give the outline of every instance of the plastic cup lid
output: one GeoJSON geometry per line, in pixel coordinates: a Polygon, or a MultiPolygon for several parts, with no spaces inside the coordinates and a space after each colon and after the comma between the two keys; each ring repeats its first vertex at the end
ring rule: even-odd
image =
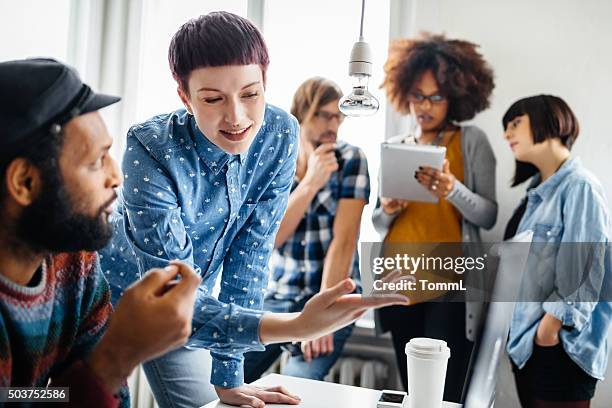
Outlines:
{"type": "Polygon", "coordinates": [[[420,357],[429,358],[444,357],[448,358],[450,355],[450,350],[445,341],[437,339],[425,338],[413,338],[405,347],[405,353],[414,355],[420,357]]]}

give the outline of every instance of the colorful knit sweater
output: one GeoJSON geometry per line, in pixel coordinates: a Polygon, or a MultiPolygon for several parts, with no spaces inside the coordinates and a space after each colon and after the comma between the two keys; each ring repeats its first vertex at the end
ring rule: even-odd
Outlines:
{"type": "MultiPolygon", "coordinates": [[[[104,387],[83,361],[102,336],[107,326],[112,309],[108,285],[99,268],[96,253],[81,253],[61,254],[47,257],[43,263],[38,284],[34,287],[19,286],[0,275],[0,387],[48,386],[50,379],[54,386],[70,386],[70,400],[76,406],[78,400],[85,397],[98,406],[94,401],[115,400],[114,405],[118,402],[104,387]],[[86,389],[99,395],[80,396],[86,389]]],[[[127,386],[120,391],[122,405],[130,404],[127,386]]]]}

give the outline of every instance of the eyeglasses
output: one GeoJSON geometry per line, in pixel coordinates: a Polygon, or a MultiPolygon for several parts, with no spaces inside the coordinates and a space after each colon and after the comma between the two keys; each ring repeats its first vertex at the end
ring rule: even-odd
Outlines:
{"type": "Polygon", "coordinates": [[[419,93],[411,93],[410,92],[409,97],[410,102],[415,103],[421,104],[425,102],[426,100],[430,102],[432,104],[439,104],[445,101],[446,101],[446,97],[442,95],[438,94],[430,95],[426,96],[419,93]]]}
{"type": "Polygon", "coordinates": [[[333,119],[337,119],[339,123],[342,123],[346,116],[346,115],[340,112],[338,113],[333,113],[325,111],[318,111],[313,115],[316,117],[323,120],[328,123],[333,119]]]}

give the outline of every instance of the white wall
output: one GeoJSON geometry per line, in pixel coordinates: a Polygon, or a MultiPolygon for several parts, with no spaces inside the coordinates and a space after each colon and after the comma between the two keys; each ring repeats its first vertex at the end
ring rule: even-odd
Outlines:
{"type": "MultiPolygon", "coordinates": [[[[495,71],[496,84],[490,109],[476,117],[474,122],[488,134],[498,160],[497,177],[500,211],[497,226],[485,236],[493,241],[500,238],[508,218],[522,195],[522,190],[508,188],[513,172],[513,159],[506,143],[502,138],[501,118],[511,103],[522,97],[539,93],[552,93],[565,99],[575,112],[581,124],[581,134],[575,146],[575,154],[581,156],[584,164],[596,174],[604,186],[608,197],[612,200],[612,180],[609,176],[612,141],[609,124],[610,106],[608,99],[612,93],[612,2],[605,0],[512,0],[408,0],[410,14],[404,32],[415,33],[421,30],[444,32],[449,36],[468,40],[480,44],[482,52],[495,71]]],[[[599,385],[593,407],[609,407],[612,402],[612,378],[599,385]]],[[[503,394],[496,405],[502,408],[516,406],[511,376],[504,372],[503,394]]]]}
{"type": "Polygon", "coordinates": [[[2,41],[0,45],[0,61],[41,56],[50,56],[63,61],[67,61],[70,8],[70,0],[51,0],[47,1],[29,0],[21,0],[16,8],[16,2],[11,0],[0,0],[0,37],[2,41]]]}

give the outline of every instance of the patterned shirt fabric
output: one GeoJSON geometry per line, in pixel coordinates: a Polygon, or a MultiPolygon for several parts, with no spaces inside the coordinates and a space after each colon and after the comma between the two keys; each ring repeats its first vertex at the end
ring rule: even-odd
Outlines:
{"type": "Polygon", "coordinates": [[[583,167],[578,157],[567,160],[555,174],[539,185],[539,176],[535,179],[527,193],[527,205],[516,234],[533,230],[533,242],[538,243],[538,252],[528,258],[523,287],[530,291],[540,288],[552,288],[545,302],[517,302],[511,324],[507,348],[510,357],[519,368],[523,367],[532,354],[535,335],[540,321],[545,312],[559,319],[565,327],[558,332],[563,348],[570,358],[589,375],[598,379],[603,379],[608,361],[608,335],[612,318],[612,302],[597,300],[601,293],[610,294],[610,223],[609,206],[602,187],[595,177],[583,167]],[[588,281],[578,289],[573,287],[570,295],[563,295],[565,285],[583,272],[588,264],[588,281]],[[568,250],[568,243],[582,243],[593,251],[593,258],[586,264],[576,249],[568,250]],[[540,280],[549,276],[554,277],[554,282],[547,283],[540,280]],[[588,296],[581,298],[585,289],[588,296]]]}
{"type": "Polygon", "coordinates": [[[102,268],[111,285],[114,303],[126,287],[152,268],[166,266],[169,260],[179,259],[193,266],[203,279],[197,295],[193,324],[194,333],[186,345],[210,349],[213,359],[211,384],[226,387],[236,387],[243,383],[243,353],[251,349],[262,350],[258,332],[264,293],[269,275],[268,264],[276,233],[285,210],[294,174],[297,154],[299,127],[295,118],[275,107],[267,105],[263,125],[246,153],[235,155],[227,153],[208,140],[197,127],[194,117],[183,109],[154,117],[131,128],[128,133],[126,150],[122,164],[124,182],[112,220],[115,233],[111,242],[101,253],[102,268]],[[220,294],[217,299],[210,295],[221,270],[220,294]]]}
{"type": "MultiPolygon", "coordinates": [[[[299,302],[318,293],[320,289],[325,258],[333,238],[333,226],[339,199],[362,199],[368,202],[370,193],[370,182],[366,157],[360,149],[343,141],[338,141],[336,151],[340,169],[333,174],[325,186],[318,192],[306,211],[304,216],[298,225],[293,235],[278,248],[274,250],[271,261],[271,279],[266,297],[266,302],[276,300],[290,300],[299,302]]],[[[356,248],[352,262],[352,278],[356,280],[359,289],[359,256],[356,248]]],[[[297,187],[299,181],[293,180],[292,191],[297,187]]],[[[359,218],[356,222],[361,223],[359,218]]]]}
{"type": "MultiPolygon", "coordinates": [[[[89,369],[82,362],[101,338],[107,327],[112,310],[109,287],[100,270],[95,253],[81,252],[48,256],[34,278],[39,280],[35,286],[21,286],[0,275],[0,387],[46,387],[50,379],[63,386],[74,385],[63,377],[69,373],[73,378],[77,367],[83,377],[96,378],[90,373],[83,372],[89,369]]],[[[95,399],[109,401],[113,400],[108,391],[98,384],[91,384],[93,390],[98,391],[95,399]]],[[[129,397],[127,385],[120,390],[122,406],[129,407],[129,397]]],[[[76,401],[71,392],[72,403],[76,401]]]]}

